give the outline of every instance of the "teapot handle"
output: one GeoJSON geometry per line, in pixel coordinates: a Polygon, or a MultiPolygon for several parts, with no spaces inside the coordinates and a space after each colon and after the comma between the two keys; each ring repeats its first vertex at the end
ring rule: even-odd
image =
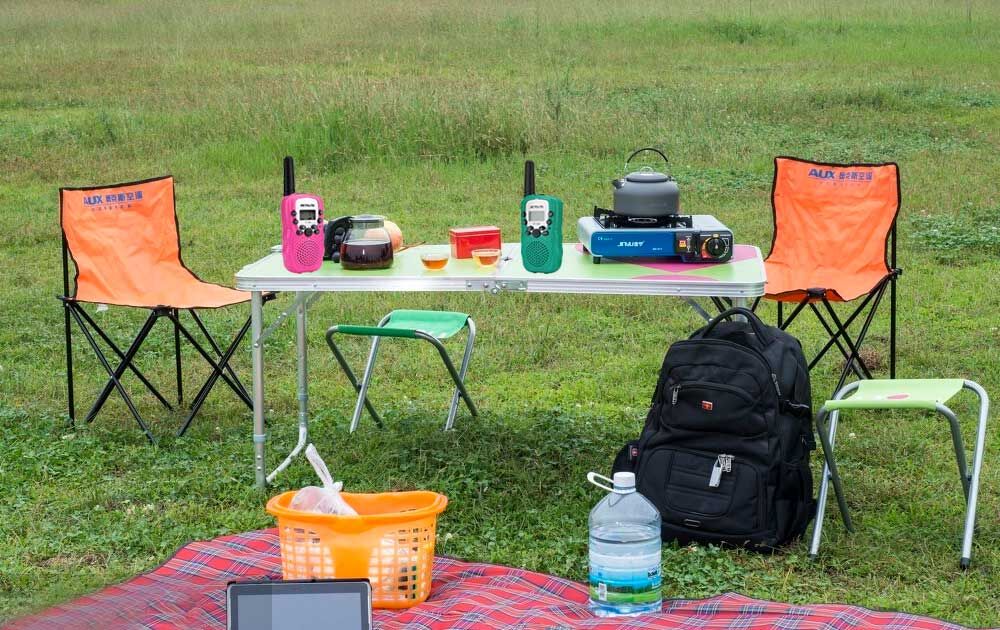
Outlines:
{"type": "Polygon", "coordinates": [[[647,147],[645,148],[641,148],[633,152],[627,159],[625,163],[625,172],[628,172],[628,166],[631,160],[637,155],[642,152],[647,151],[651,151],[656,153],[664,159],[665,163],[669,163],[668,159],[664,153],[658,149],[651,147],[647,147]]]}

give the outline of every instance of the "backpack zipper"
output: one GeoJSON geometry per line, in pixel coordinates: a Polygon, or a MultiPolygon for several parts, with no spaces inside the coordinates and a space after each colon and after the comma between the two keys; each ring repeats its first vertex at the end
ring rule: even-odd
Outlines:
{"type": "Polygon", "coordinates": [[[778,383],[778,379],[776,373],[774,373],[770,363],[766,356],[761,352],[751,347],[720,339],[702,339],[693,340],[691,339],[678,342],[674,345],[690,343],[716,343],[741,350],[749,353],[757,357],[765,366],[768,370],[778,398],[780,399],[782,394],[778,383]]]}
{"type": "Polygon", "coordinates": [[[754,398],[745,391],[737,387],[722,383],[717,383],[709,381],[686,381],[671,386],[671,405],[676,406],[679,400],[679,393],[685,387],[697,389],[704,389],[728,392],[753,403],[754,398]]]}
{"type": "Polygon", "coordinates": [[[710,488],[716,488],[720,486],[722,473],[731,473],[734,456],[730,454],[719,454],[713,467],[708,485],[710,488]]]}

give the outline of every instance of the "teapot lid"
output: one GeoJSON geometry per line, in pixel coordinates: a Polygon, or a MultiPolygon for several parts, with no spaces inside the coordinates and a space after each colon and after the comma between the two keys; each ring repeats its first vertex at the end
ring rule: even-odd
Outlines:
{"type": "Polygon", "coordinates": [[[373,227],[380,227],[384,226],[385,217],[381,215],[363,214],[361,215],[354,215],[351,219],[353,225],[360,227],[372,228],[373,227]]]}
{"type": "Polygon", "coordinates": [[[670,177],[666,174],[654,171],[652,168],[647,166],[637,171],[628,174],[625,179],[630,182],[647,183],[658,183],[670,181],[670,177]]]}

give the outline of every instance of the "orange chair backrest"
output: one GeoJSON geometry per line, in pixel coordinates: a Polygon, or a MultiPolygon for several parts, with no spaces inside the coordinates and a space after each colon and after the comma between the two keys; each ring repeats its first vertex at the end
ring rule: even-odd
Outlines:
{"type": "Polygon", "coordinates": [[[151,286],[163,290],[162,282],[183,281],[194,277],[181,262],[178,229],[174,204],[174,181],[171,176],[109,187],[60,189],[60,220],[69,250],[77,268],[75,298],[84,301],[129,305],[145,305],[147,293],[151,286]]]}
{"type": "Polygon", "coordinates": [[[895,163],[847,165],[826,164],[778,156],[775,160],[775,175],[772,196],[774,215],[774,236],[768,263],[778,268],[821,271],[824,277],[838,277],[842,283],[849,286],[855,278],[877,274],[884,275],[889,272],[886,258],[888,237],[893,226],[900,206],[899,168],[895,163]]]}

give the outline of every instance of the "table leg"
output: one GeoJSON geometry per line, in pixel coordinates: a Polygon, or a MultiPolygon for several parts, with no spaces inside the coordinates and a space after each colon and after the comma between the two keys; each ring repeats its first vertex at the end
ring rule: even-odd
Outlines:
{"type": "Polygon", "coordinates": [[[253,433],[255,460],[255,477],[257,487],[263,490],[266,486],[265,469],[265,447],[266,437],[264,421],[264,379],[262,325],[264,320],[262,310],[263,304],[262,293],[254,290],[251,294],[251,341],[252,355],[253,433]]]}
{"type": "Polygon", "coordinates": [[[710,313],[709,313],[699,304],[695,298],[689,297],[683,297],[684,301],[706,322],[711,321],[712,317],[710,313]]]}
{"type": "MultiPolygon", "coordinates": [[[[738,307],[749,308],[749,301],[747,297],[731,297],[733,308],[738,307]]],[[[734,317],[734,321],[746,322],[746,317],[742,315],[737,315],[734,317]]]]}
{"type": "Polygon", "coordinates": [[[267,482],[273,482],[277,475],[287,468],[291,463],[304,449],[308,441],[308,393],[306,333],[307,329],[307,309],[311,297],[309,293],[297,293],[295,302],[296,316],[297,378],[297,385],[299,406],[298,421],[298,439],[294,448],[278,467],[267,476],[267,482]]]}

